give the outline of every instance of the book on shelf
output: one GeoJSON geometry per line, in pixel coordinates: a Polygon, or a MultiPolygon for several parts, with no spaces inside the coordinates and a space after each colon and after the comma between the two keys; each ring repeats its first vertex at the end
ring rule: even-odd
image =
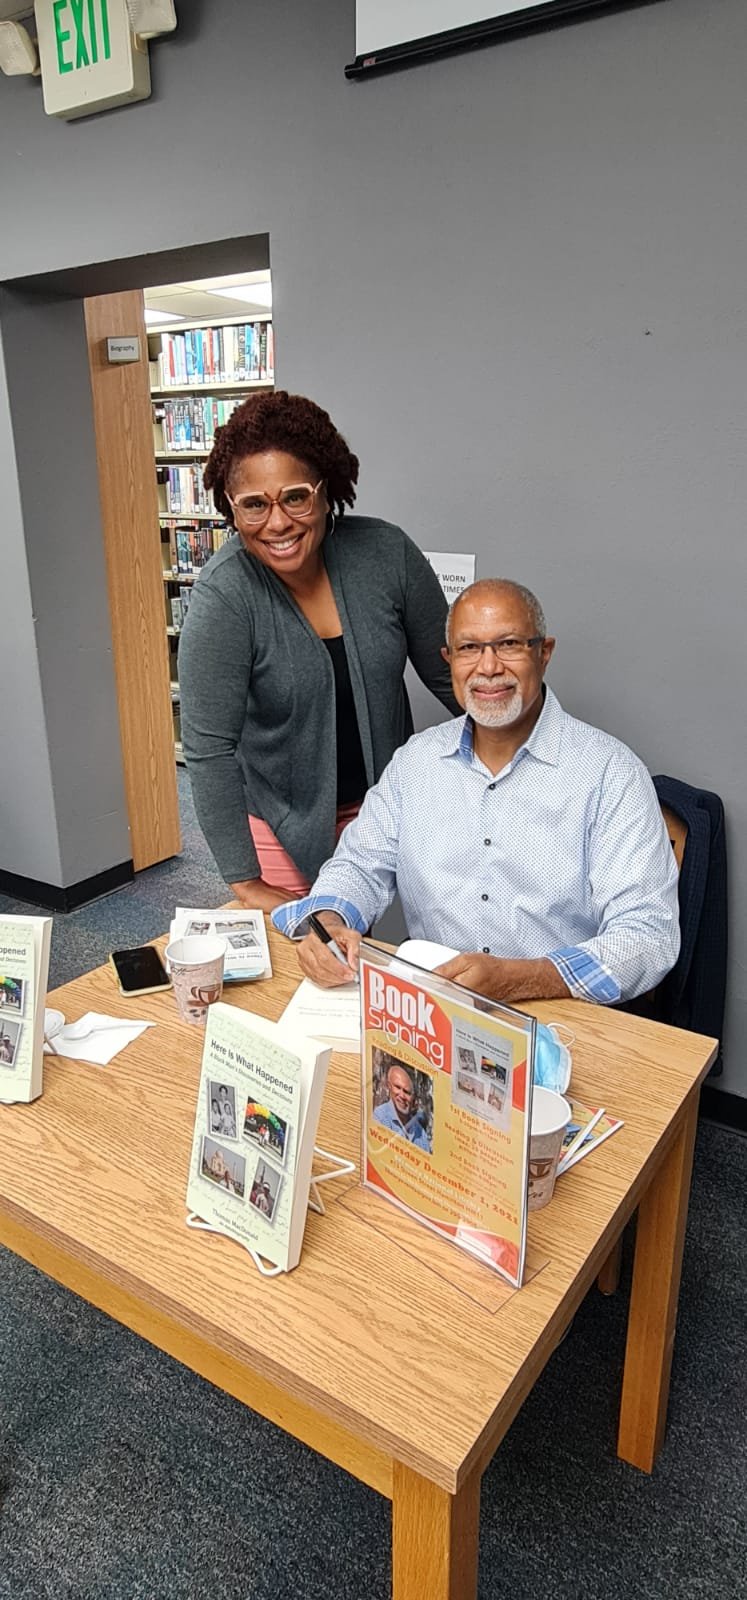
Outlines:
{"type": "Polygon", "coordinates": [[[163,462],[157,466],[157,481],[163,485],[165,490],[166,512],[187,515],[194,513],[213,515],[217,517],[211,498],[203,483],[203,468],[198,464],[167,465],[163,462]]]}
{"type": "Polygon", "coordinates": [[[30,1102],[42,1094],[44,1023],[52,918],[20,915],[0,918],[0,1103],[30,1102]]]}
{"type": "Polygon", "coordinates": [[[535,1033],[535,1019],[516,1010],[476,996],[364,941],[361,946],[360,975],[362,1015],[362,1177],[366,1187],[488,1265],[516,1288],[522,1284],[526,1246],[528,1160],[535,1033]]]}
{"type": "Polygon", "coordinates": [[[193,1217],[243,1244],[256,1256],[287,1272],[295,1268],[300,1258],[307,1212],[315,1136],[331,1051],[261,1017],[219,1001],[209,1008],[201,1069],[186,1200],[193,1217]]]}
{"type": "Polygon", "coordinates": [[[174,400],[160,400],[153,403],[153,420],[161,426],[163,451],[187,452],[193,449],[208,450],[213,446],[216,428],[225,424],[243,398],[239,395],[227,399],[208,395],[174,400]]]}
{"type": "Polygon", "coordinates": [[[623,1120],[607,1115],[605,1108],[592,1108],[566,1095],[571,1106],[572,1116],[564,1136],[558,1167],[558,1177],[569,1170],[624,1126],[623,1120]]]}
{"type": "Polygon", "coordinates": [[[244,982],[272,977],[272,967],[263,913],[259,910],[224,908],[202,909],[177,906],[170,928],[170,941],[188,935],[214,935],[226,940],[227,948],[224,972],[224,982],[244,982]]]}
{"type": "Polygon", "coordinates": [[[182,520],[165,518],[162,530],[162,540],[168,539],[169,550],[168,561],[173,576],[177,579],[182,576],[197,576],[231,535],[231,530],[223,523],[213,525],[209,523],[199,525],[187,524],[182,520]]]}
{"type": "Polygon", "coordinates": [[[193,591],[192,586],[188,585],[181,585],[177,595],[169,596],[169,603],[170,625],[179,633],[183,628],[193,591]]]}
{"type": "Polygon", "coordinates": [[[154,386],[160,389],[195,387],[218,383],[272,382],[274,377],[274,340],[271,335],[271,323],[264,320],[244,323],[231,323],[209,328],[197,328],[159,334],[160,348],[153,370],[154,386]]]}

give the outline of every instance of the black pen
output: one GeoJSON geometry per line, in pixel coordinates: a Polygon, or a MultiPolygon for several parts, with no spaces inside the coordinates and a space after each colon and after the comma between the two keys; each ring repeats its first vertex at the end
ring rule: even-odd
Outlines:
{"type": "Polygon", "coordinates": [[[334,956],[345,966],[350,967],[345,955],[325,926],[313,912],[308,919],[311,927],[317,936],[329,949],[334,956]]]}

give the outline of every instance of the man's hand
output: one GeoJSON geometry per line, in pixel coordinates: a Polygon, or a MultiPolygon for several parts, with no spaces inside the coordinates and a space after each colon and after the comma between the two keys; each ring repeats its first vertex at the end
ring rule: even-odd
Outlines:
{"type": "Polygon", "coordinates": [[[319,913],[319,918],[327,928],[346,958],[347,965],[343,965],[324,942],[312,931],[298,945],[298,957],[303,973],[320,987],[337,987],[354,981],[357,974],[361,936],[357,931],[349,929],[335,913],[319,913]]]}
{"type": "Polygon", "coordinates": [[[553,963],[547,959],[529,960],[514,960],[489,956],[474,952],[459,955],[435,969],[436,973],[462,985],[486,997],[500,1002],[511,1003],[523,1000],[568,998],[570,992],[553,963]]]}
{"type": "Polygon", "coordinates": [[[279,906],[287,903],[290,897],[266,884],[261,877],[233,883],[230,886],[235,897],[243,907],[250,909],[259,909],[268,914],[279,906]]]}

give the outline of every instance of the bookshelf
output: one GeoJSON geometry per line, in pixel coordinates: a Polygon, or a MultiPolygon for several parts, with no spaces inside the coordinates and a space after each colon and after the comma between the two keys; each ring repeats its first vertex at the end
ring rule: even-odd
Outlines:
{"type": "Polygon", "coordinates": [[[148,340],[154,455],[156,470],[164,600],[164,623],[169,656],[169,674],[176,762],[183,763],[178,674],[178,640],[194,586],[201,570],[230,534],[212,507],[202,483],[202,470],[213,444],[215,428],[224,424],[237,405],[250,393],[274,389],[274,346],[272,320],[270,313],[243,319],[207,319],[170,328],[149,330],[148,340]]]}

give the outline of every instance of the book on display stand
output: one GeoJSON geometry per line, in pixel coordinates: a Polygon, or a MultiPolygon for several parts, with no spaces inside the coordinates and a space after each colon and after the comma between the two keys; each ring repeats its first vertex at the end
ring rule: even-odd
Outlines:
{"type": "Polygon", "coordinates": [[[43,1076],[44,1015],[46,996],[52,919],[48,917],[14,916],[0,918],[0,1103],[31,1102],[42,1094],[43,1076]]]}
{"type": "Polygon", "coordinates": [[[332,1049],[251,1012],[218,1001],[209,1009],[202,1063],[187,1192],[188,1227],[225,1234],[244,1246],[264,1277],[291,1271],[300,1259],[308,1206],[324,1212],[317,1186],[354,1170],[354,1165],[317,1150],[332,1169],[312,1179],[315,1136],[332,1049]]]}

